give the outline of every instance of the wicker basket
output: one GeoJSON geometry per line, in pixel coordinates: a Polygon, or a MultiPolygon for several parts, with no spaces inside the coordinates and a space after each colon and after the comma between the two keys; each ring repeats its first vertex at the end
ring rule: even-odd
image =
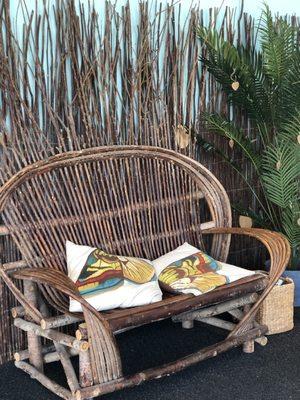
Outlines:
{"type": "Polygon", "coordinates": [[[288,331],[293,329],[294,325],[293,317],[294,315],[294,282],[289,278],[282,278],[284,282],[281,286],[277,285],[273,288],[262,304],[258,312],[256,319],[258,323],[268,326],[268,335],[280,333],[288,331]]]}

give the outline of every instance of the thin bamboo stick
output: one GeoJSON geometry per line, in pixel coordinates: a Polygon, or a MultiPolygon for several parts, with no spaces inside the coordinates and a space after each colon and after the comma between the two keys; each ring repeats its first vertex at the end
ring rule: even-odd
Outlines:
{"type": "Polygon", "coordinates": [[[0,225],[0,236],[2,236],[9,235],[9,231],[7,227],[4,225],[0,225]]]}
{"type": "Polygon", "coordinates": [[[54,345],[64,370],[67,380],[67,382],[69,386],[72,393],[75,393],[79,388],[79,383],[73,366],[70,360],[70,356],[64,345],[60,344],[61,343],[54,342],[54,345]]]}
{"type": "Polygon", "coordinates": [[[27,332],[31,332],[35,334],[49,339],[66,346],[71,347],[77,350],[83,351],[87,351],[89,347],[88,342],[84,341],[79,341],[74,337],[52,329],[44,330],[38,325],[28,321],[26,321],[20,318],[16,318],[14,321],[14,325],[19,328],[27,332]]]}
{"type": "Polygon", "coordinates": [[[66,400],[71,400],[74,398],[73,397],[70,391],[64,388],[48,378],[34,367],[31,365],[23,361],[18,361],[20,362],[15,361],[15,366],[20,369],[29,374],[32,378],[37,380],[44,386],[58,396],[66,400]]]}
{"type": "Polygon", "coordinates": [[[82,321],[82,317],[80,317],[68,315],[63,314],[58,316],[50,317],[46,319],[42,319],[40,323],[42,329],[47,330],[47,329],[56,328],[72,324],[78,322],[82,321]]]}
{"type": "Polygon", "coordinates": [[[208,307],[204,308],[203,310],[199,310],[185,313],[172,317],[173,322],[181,322],[192,319],[201,318],[213,317],[213,316],[234,310],[246,304],[251,304],[256,302],[259,296],[255,293],[252,293],[245,296],[218,304],[208,307]]]}

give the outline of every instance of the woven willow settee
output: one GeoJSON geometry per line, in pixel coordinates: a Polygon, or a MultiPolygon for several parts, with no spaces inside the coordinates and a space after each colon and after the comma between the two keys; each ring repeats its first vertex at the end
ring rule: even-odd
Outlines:
{"type": "Polygon", "coordinates": [[[284,270],[289,258],[290,252],[287,240],[280,234],[258,229],[231,228],[231,211],[227,193],[213,174],[194,160],[166,149],[142,146],[116,146],[89,149],[61,154],[28,166],[12,177],[0,190],[0,207],[4,223],[22,255],[22,261],[1,265],[1,276],[21,305],[12,309],[15,327],[27,332],[28,348],[15,354],[15,364],[64,399],[87,399],[179,371],[186,367],[240,345],[247,352],[253,352],[254,341],[265,345],[267,327],[258,325],[254,319],[258,308],[284,270]],[[107,312],[98,312],[81,297],[72,281],[66,276],[65,241],[71,240],[79,244],[96,245],[111,253],[137,256],[153,259],[173,249],[184,242],[203,247],[216,259],[226,262],[232,233],[252,236],[265,244],[271,256],[271,270],[269,276],[258,273],[200,296],[186,295],[166,295],[161,302],[129,309],[119,309],[107,312]],[[170,317],[179,322],[186,328],[191,328],[194,319],[231,330],[225,340],[170,363],[137,373],[132,376],[124,376],[115,336],[119,332],[170,317]],[[69,390],[50,380],[43,372],[43,364],[60,360],[66,375],[69,390]],[[69,296],[82,303],[83,314],[69,314],[69,296]],[[60,327],[78,323],[75,337],[61,332],[60,327]],[[226,311],[234,315],[238,323],[223,321],[215,316],[226,311]],[[75,372],[70,359],[74,355],[79,355],[79,377],[75,372]],[[55,316],[49,314],[49,307],[58,311],[55,316]],[[45,345],[41,338],[48,338],[52,345],[45,345]],[[20,279],[25,290],[20,290],[20,279]]]}

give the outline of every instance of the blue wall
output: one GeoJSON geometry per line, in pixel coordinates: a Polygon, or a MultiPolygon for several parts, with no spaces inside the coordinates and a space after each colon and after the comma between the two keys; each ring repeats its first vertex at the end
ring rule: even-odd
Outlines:
{"type": "MultiPolygon", "coordinates": [[[[222,4],[223,6],[227,5],[231,7],[240,7],[241,0],[179,0],[178,3],[181,3],[182,9],[189,9],[190,5],[192,4],[196,5],[200,4],[201,8],[218,7],[222,4]]],[[[278,12],[283,14],[288,13],[292,14],[293,13],[300,14],[300,4],[299,0],[270,0],[266,2],[274,12],[278,12]]],[[[245,0],[244,5],[245,11],[253,14],[254,15],[258,15],[261,8],[263,4],[263,0],[245,0]]],[[[19,0],[11,0],[11,8],[14,13],[16,9],[19,1],[19,0]]],[[[26,4],[29,9],[34,7],[36,0],[25,0],[26,4]]],[[[128,0],[116,0],[119,6],[126,3],[128,0]]],[[[133,5],[137,4],[140,0],[129,0],[130,4],[133,5]]],[[[103,4],[106,2],[103,0],[96,0],[95,3],[103,4]]],[[[86,0],[81,0],[82,4],[88,1],[86,0]]]]}
{"type": "MultiPolygon", "coordinates": [[[[223,7],[227,6],[240,8],[241,0],[177,0],[173,0],[176,3],[180,3],[183,10],[186,14],[191,6],[192,5],[196,6],[200,4],[200,8],[207,9],[210,7],[223,7]]],[[[300,15],[300,0],[268,0],[267,3],[269,5],[273,12],[278,12],[281,14],[295,14],[300,15]]],[[[263,5],[263,0],[244,0],[244,8],[246,12],[250,13],[254,16],[258,16],[263,5]]],[[[16,15],[18,7],[19,0],[11,0],[11,9],[12,15],[16,15]]],[[[23,0],[26,4],[28,10],[34,9],[36,0],[23,0]]],[[[96,8],[100,11],[105,4],[105,0],[95,0],[96,8]]],[[[140,0],[129,0],[133,10],[140,0]]],[[[117,0],[118,7],[120,7],[128,2],[126,0],[117,0]]],[[[88,2],[88,0],[80,0],[83,4],[88,2]]],[[[40,0],[38,2],[41,8],[43,2],[40,0]]],[[[162,2],[167,2],[167,0],[162,0],[162,2]]],[[[172,0],[168,1],[170,4],[172,0]]]]}

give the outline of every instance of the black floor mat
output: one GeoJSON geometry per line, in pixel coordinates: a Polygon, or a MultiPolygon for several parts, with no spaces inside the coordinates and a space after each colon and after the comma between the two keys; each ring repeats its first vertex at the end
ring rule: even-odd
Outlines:
{"type": "MultiPolygon", "coordinates": [[[[102,400],[146,400],[150,399],[179,400],[185,399],[194,400],[300,400],[300,309],[296,309],[295,322],[295,329],[288,333],[273,336],[269,336],[269,343],[265,348],[257,345],[253,354],[243,354],[240,348],[234,349],[213,359],[207,360],[169,377],[151,381],[137,387],[102,396],[102,400]]],[[[157,323],[150,326],[145,326],[122,334],[118,336],[124,368],[124,373],[128,374],[173,360],[224,338],[224,331],[199,324],[192,330],[183,330],[179,324],[174,324],[170,320],[157,323]]],[[[28,375],[16,369],[12,363],[8,363],[0,367],[0,400],[53,400],[58,398],[45,389],[36,381],[30,379],[28,375]]],[[[64,380],[62,369],[58,363],[54,363],[47,366],[47,372],[51,378],[62,384],[64,380]]]]}

